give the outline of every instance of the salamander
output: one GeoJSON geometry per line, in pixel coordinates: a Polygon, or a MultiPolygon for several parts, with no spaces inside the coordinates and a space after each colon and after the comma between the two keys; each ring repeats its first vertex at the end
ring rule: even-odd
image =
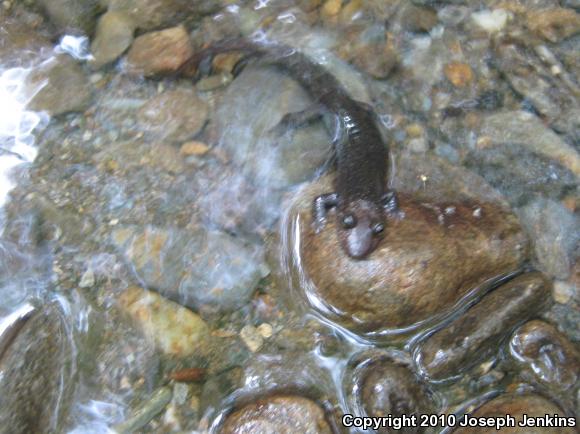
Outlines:
{"type": "Polygon", "coordinates": [[[334,157],[337,173],[333,191],[316,197],[313,202],[313,220],[316,233],[320,232],[325,225],[328,211],[332,208],[336,209],[338,238],[345,253],[353,259],[363,259],[376,249],[386,230],[386,212],[392,212],[397,208],[396,195],[387,189],[387,179],[389,163],[388,150],[377,124],[376,117],[369,106],[353,99],[335,77],[321,65],[316,63],[294,48],[276,43],[243,39],[235,39],[218,42],[192,56],[180,69],[181,73],[207,70],[215,54],[237,50],[245,55],[233,71],[238,71],[251,58],[259,58],[283,69],[305,89],[315,102],[314,108],[298,113],[286,115],[282,123],[301,123],[320,115],[330,115],[334,125],[334,157]]]}

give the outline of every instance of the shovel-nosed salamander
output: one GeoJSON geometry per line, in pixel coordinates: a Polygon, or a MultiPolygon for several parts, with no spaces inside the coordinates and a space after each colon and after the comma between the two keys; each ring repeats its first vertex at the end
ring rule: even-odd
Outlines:
{"type": "Polygon", "coordinates": [[[354,100],[336,78],[321,65],[314,62],[305,55],[293,48],[275,43],[242,39],[235,39],[218,42],[192,56],[181,68],[181,72],[194,71],[203,72],[208,69],[214,56],[222,52],[239,51],[245,55],[234,70],[245,64],[249,58],[260,58],[283,69],[303,87],[315,101],[314,108],[303,112],[287,115],[282,123],[302,123],[316,115],[330,114],[335,125],[334,138],[334,157],[337,173],[333,191],[316,197],[313,203],[313,221],[317,232],[324,228],[328,210],[336,209],[338,236],[343,250],[353,259],[363,259],[376,249],[386,230],[385,213],[397,209],[396,198],[393,192],[387,190],[387,179],[389,163],[387,146],[384,142],[373,112],[366,104],[354,100]]]}

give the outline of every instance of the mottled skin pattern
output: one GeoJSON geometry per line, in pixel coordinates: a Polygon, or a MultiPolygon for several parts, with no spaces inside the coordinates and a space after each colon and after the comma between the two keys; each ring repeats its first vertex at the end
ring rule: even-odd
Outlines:
{"type": "MultiPolygon", "coordinates": [[[[199,72],[209,65],[213,56],[225,51],[241,51],[249,57],[257,57],[282,68],[301,84],[314,100],[318,115],[330,113],[334,122],[334,146],[337,174],[333,192],[316,197],[313,204],[314,222],[318,233],[325,226],[327,210],[336,208],[338,234],[342,248],[353,259],[363,259],[376,249],[385,231],[385,209],[393,211],[396,207],[396,201],[393,193],[386,191],[388,164],[388,151],[375,120],[375,116],[369,107],[351,98],[337,79],[324,68],[293,48],[277,44],[238,39],[219,42],[198,53],[186,62],[180,71],[186,73],[194,68],[199,72]]],[[[282,121],[297,119],[304,123],[307,112],[312,116],[312,110],[304,113],[289,115],[282,121]]],[[[246,64],[243,58],[240,64],[246,64]]]]}

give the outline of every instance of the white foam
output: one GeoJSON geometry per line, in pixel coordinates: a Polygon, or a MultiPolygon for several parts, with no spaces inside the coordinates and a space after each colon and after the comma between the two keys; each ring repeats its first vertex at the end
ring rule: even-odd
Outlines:
{"type": "Polygon", "coordinates": [[[24,163],[32,162],[36,156],[34,130],[48,122],[48,116],[43,113],[37,113],[26,109],[26,106],[34,96],[46,83],[42,82],[33,88],[26,86],[26,80],[33,68],[27,68],[18,67],[4,70],[0,69],[0,207],[5,204],[8,194],[14,186],[10,174],[14,168],[24,163]]]}
{"type": "Polygon", "coordinates": [[[89,38],[86,36],[80,36],[64,35],[55,49],[55,52],[60,53],[66,53],[79,60],[91,60],[95,57],[90,53],[89,38]]]}

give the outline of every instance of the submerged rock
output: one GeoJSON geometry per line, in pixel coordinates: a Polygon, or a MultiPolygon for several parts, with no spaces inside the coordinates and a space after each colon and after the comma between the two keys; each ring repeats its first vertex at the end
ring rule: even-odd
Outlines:
{"type": "Polygon", "coordinates": [[[275,395],[266,398],[262,398],[245,405],[228,415],[218,431],[223,434],[269,433],[292,434],[290,433],[329,434],[334,432],[331,425],[326,418],[324,410],[315,402],[307,398],[295,395],[275,395]]]}
{"type": "Polygon", "coordinates": [[[508,146],[512,144],[518,144],[525,147],[534,152],[545,156],[557,162],[568,169],[577,176],[580,176],[580,154],[571,146],[566,143],[558,134],[546,127],[540,119],[529,112],[519,111],[503,111],[484,116],[479,133],[480,137],[487,137],[490,146],[508,146]]]}
{"type": "Polygon", "coordinates": [[[568,38],[580,32],[580,15],[572,9],[558,8],[544,9],[534,11],[530,11],[527,15],[527,25],[530,30],[538,36],[552,42],[559,42],[560,40],[568,38]]]}
{"type": "Polygon", "coordinates": [[[163,387],[155,391],[146,402],[143,402],[138,408],[134,409],[129,418],[122,423],[115,426],[114,429],[117,434],[129,434],[143,428],[158,414],[171,402],[173,395],[171,388],[167,387],[163,387]]]}
{"type": "Polygon", "coordinates": [[[540,270],[553,277],[566,279],[569,275],[577,255],[577,249],[580,238],[580,220],[577,215],[572,212],[559,202],[542,198],[539,198],[518,210],[518,214],[524,227],[533,241],[535,262],[540,270]]]}
{"type": "Polygon", "coordinates": [[[563,335],[553,326],[540,320],[535,320],[522,325],[513,335],[510,342],[510,352],[516,364],[524,370],[521,374],[524,378],[543,385],[548,388],[562,391],[569,390],[573,392],[578,388],[580,379],[580,351],[563,335]]]}
{"type": "Polygon", "coordinates": [[[205,347],[209,338],[209,328],[201,318],[196,314],[178,304],[165,299],[158,294],[136,287],[130,287],[119,296],[119,306],[131,316],[147,337],[153,341],[164,354],[179,357],[183,357],[195,354],[204,353],[205,347]]]}
{"type": "Polygon", "coordinates": [[[54,59],[50,59],[33,70],[27,79],[27,86],[33,89],[41,85],[41,89],[35,94],[29,104],[29,109],[40,111],[46,111],[49,115],[54,116],[70,112],[82,111],[89,107],[92,97],[92,91],[90,81],[79,64],[68,55],[60,55],[54,59]]]}
{"type": "Polygon", "coordinates": [[[447,313],[472,290],[493,278],[513,271],[522,265],[527,253],[527,243],[515,216],[500,206],[489,202],[470,200],[434,203],[419,200],[399,192],[400,213],[390,215],[387,220],[385,235],[377,249],[364,261],[357,261],[346,256],[339,243],[334,212],[330,211],[326,227],[317,235],[312,228],[312,202],[316,196],[333,190],[328,176],[304,189],[294,204],[292,220],[298,227],[288,229],[301,238],[290,243],[299,242],[301,261],[309,299],[316,299],[319,306],[347,328],[364,333],[378,333],[382,330],[411,327],[447,313]]]}
{"type": "MultiPolygon", "coordinates": [[[[565,427],[555,427],[525,426],[521,427],[517,424],[525,418],[543,418],[547,415],[552,416],[557,415],[564,418],[566,414],[560,407],[539,395],[528,393],[522,395],[506,394],[498,397],[487,402],[470,414],[473,417],[480,417],[485,418],[492,417],[505,419],[507,415],[515,418],[515,426],[511,427],[502,427],[501,433],[514,434],[572,434],[576,432],[576,428],[570,428],[570,424],[565,427]]],[[[474,434],[498,432],[495,427],[484,429],[480,427],[466,427],[454,430],[453,434],[474,434]]],[[[460,423],[463,418],[459,418],[460,423]]]]}
{"type": "Polygon", "coordinates": [[[327,159],[330,151],[328,135],[323,126],[317,123],[296,129],[291,126],[277,134],[271,132],[286,113],[302,111],[310,106],[310,101],[305,91],[293,80],[269,68],[263,67],[248,67],[229,86],[216,112],[216,119],[221,136],[220,141],[235,163],[246,175],[271,188],[283,188],[296,183],[302,182],[312,176],[315,172],[327,159]],[[248,106],[250,99],[252,104],[248,106]]]}
{"type": "MultiPolygon", "coordinates": [[[[280,69],[258,64],[244,69],[228,87],[216,111],[216,125],[221,134],[220,143],[231,156],[235,165],[241,168],[245,175],[270,188],[285,188],[311,178],[315,173],[329,158],[331,137],[322,122],[312,122],[302,126],[288,125],[284,128],[276,128],[286,114],[299,112],[312,108],[315,103],[304,89],[293,79],[280,69]]],[[[325,52],[323,57],[324,67],[332,72],[355,99],[365,102],[370,102],[370,97],[363,79],[350,65],[325,52]]],[[[312,50],[305,50],[306,54],[316,60],[322,56],[320,52],[312,50]]]]}
{"type": "Polygon", "coordinates": [[[498,146],[471,151],[466,160],[466,165],[476,171],[505,196],[512,206],[523,206],[539,194],[543,197],[557,200],[570,192],[574,192],[578,187],[578,179],[569,169],[543,155],[531,151],[523,145],[510,144],[509,146],[498,146]]]}
{"type": "Polygon", "coordinates": [[[551,294],[551,288],[546,278],[541,273],[529,273],[518,277],[487,294],[479,303],[457,319],[427,338],[419,347],[416,357],[416,361],[421,371],[431,379],[438,380],[457,375],[497,352],[498,345],[514,328],[537,314],[546,306],[551,294]]]}
{"type": "Polygon", "coordinates": [[[52,49],[52,44],[48,36],[38,29],[39,22],[34,15],[22,17],[16,16],[12,16],[8,13],[0,10],[0,20],[2,20],[2,42],[0,45],[0,54],[3,68],[16,67],[22,67],[23,65],[36,63],[39,59],[39,53],[49,53],[52,49]]]}
{"type": "Polygon", "coordinates": [[[378,79],[386,78],[397,64],[399,60],[399,56],[392,41],[387,39],[383,25],[374,25],[360,32],[349,32],[346,37],[338,52],[341,57],[355,65],[359,69],[378,79]]]}
{"type": "Polygon", "coordinates": [[[413,5],[412,2],[403,2],[397,14],[402,27],[407,30],[414,32],[428,32],[433,29],[437,23],[438,19],[436,11],[430,7],[413,5]]]}
{"type": "Polygon", "coordinates": [[[249,300],[258,282],[265,273],[261,251],[259,247],[248,245],[239,239],[223,233],[199,231],[192,234],[181,230],[150,227],[141,230],[136,227],[126,227],[115,230],[112,237],[113,242],[125,255],[137,274],[148,286],[157,290],[168,297],[190,307],[217,310],[231,310],[242,306],[249,300]]]}
{"type": "Polygon", "coordinates": [[[149,76],[174,72],[190,57],[193,51],[187,30],[182,26],[171,28],[145,34],[136,38],[127,55],[127,69],[130,73],[140,75],[149,76]]]}
{"type": "Polygon", "coordinates": [[[108,0],[108,10],[127,14],[135,23],[137,28],[144,30],[152,30],[167,27],[185,21],[189,18],[197,18],[219,8],[221,3],[209,0],[204,0],[192,2],[187,0],[108,0]]]}
{"type": "MultiPolygon", "coordinates": [[[[573,78],[574,71],[568,73],[559,62],[554,54],[545,46],[539,46],[533,49],[513,44],[499,45],[495,52],[495,60],[493,64],[505,77],[514,90],[524,98],[524,102],[532,105],[535,110],[547,119],[551,126],[559,132],[564,132],[574,139],[578,139],[580,105],[578,98],[580,94],[580,88],[573,78]]],[[[505,128],[514,129],[514,122],[518,122],[520,126],[519,136],[527,129],[531,144],[537,143],[539,136],[535,137],[537,130],[544,125],[533,116],[514,113],[504,113],[504,116],[512,116],[513,120],[504,117],[505,128]]],[[[578,174],[578,156],[575,160],[571,157],[570,163],[574,165],[576,174],[578,174]]]]}
{"type": "Polygon", "coordinates": [[[99,0],[37,0],[38,3],[49,18],[52,23],[57,27],[60,33],[71,33],[69,32],[91,35],[95,27],[96,17],[102,9],[99,0]]]}
{"type": "Polygon", "coordinates": [[[38,311],[26,322],[0,360],[0,433],[20,434],[39,432],[61,432],[71,404],[74,388],[76,359],[71,327],[61,307],[57,303],[47,305],[38,311]]]}
{"type": "Polygon", "coordinates": [[[198,97],[194,89],[188,87],[166,91],[154,97],[141,107],[138,114],[138,120],[140,127],[152,137],[159,140],[166,140],[170,142],[182,142],[192,138],[200,131],[205,124],[208,116],[207,104],[198,97]]]}
{"type": "Polygon", "coordinates": [[[113,12],[106,13],[100,17],[96,30],[94,39],[91,46],[91,51],[94,57],[92,64],[96,69],[114,61],[129,48],[133,40],[133,36],[135,29],[135,25],[131,18],[126,14],[122,12],[113,12]]]}

